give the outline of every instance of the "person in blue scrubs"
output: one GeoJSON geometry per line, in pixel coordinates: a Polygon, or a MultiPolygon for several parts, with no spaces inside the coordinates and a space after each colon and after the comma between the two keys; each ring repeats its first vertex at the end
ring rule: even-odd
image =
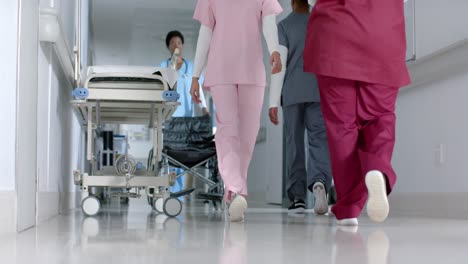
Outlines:
{"type": "MultiPolygon", "coordinates": [[[[173,54],[176,48],[178,48],[180,52],[177,63],[177,68],[179,75],[177,86],[177,91],[180,96],[178,102],[182,103],[177,109],[173,115],[173,117],[192,117],[196,116],[195,106],[196,106],[191,97],[190,92],[194,65],[192,61],[184,58],[183,53],[184,37],[180,31],[170,31],[166,37],[166,45],[170,53],[170,57],[160,63],[160,67],[165,68],[169,67],[172,54],[173,54]]],[[[193,187],[193,176],[188,174],[178,178],[176,184],[169,189],[172,193],[180,191],[185,188],[188,189],[193,187]],[[184,179],[185,177],[185,184],[183,184],[184,179]]],[[[201,88],[200,93],[200,98],[201,102],[200,107],[203,115],[209,114],[206,104],[205,97],[201,88]]],[[[183,170],[179,168],[172,168],[173,171],[180,174],[183,170]]],[[[202,76],[200,78],[200,86],[203,82],[202,76]]]]}
{"type": "MultiPolygon", "coordinates": [[[[183,58],[183,54],[184,36],[178,31],[172,31],[167,34],[166,41],[166,45],[170,53],[169,58],[161,62],[160,67],[167,68],[170,64],[170,57],[174,52],[175,49],[178,48],[181,54],[178,58],[177,64],[177,68],[179,75],[177,86],[177,90],[180,95],[179,101],[181,104],[177,109],[173,116],[176,117],[191,117],[195,116],[195,105],[191,97],[190,92],[192,79],[193,69],[194,65],[192,61],[183,58]]],[[[203,114],[208,114],[205,97],[201,88],[200,94],[200,98],[202,102],[200,106],[203,114]]],[[[203,82],[202,76],[200,79],[200,86],[203,82]]]]}

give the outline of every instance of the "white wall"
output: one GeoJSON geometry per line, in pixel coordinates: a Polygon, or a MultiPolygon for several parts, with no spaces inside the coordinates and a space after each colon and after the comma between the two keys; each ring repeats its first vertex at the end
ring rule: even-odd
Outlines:
{"type": "Polygon", "coordinates": [[[406,60],[409,60],[414,59],[415,55],[415,38],[416,40],[415,33],[415,2],[416,0],[405,1],[404,13],[405,11],[405,19],[406,39],[407,45],[406,60]]]}
{"type": "Polygon", "coordinates": [[[97,52],[96,51],[95,58],[95,65],[128,65],[129,61],[128,57],[123,57],[118,55],[123,53],[128,52],[128,48],[124,47],[118,47],[110,48],[107,42],[94,42],[93,46],[97,52]]]}
{"type": "Polygon", "coordinates": [[[63,26],[64,33],[66,36],[66,41],[70,48],[73,48],[74,43],[75,39],[75,17],[76,3],[74,3],[78,1],[72,0],[54,0],[55,8],[56,8],[61,11],[60,12],[60,20],[63,26]]]}
{"type": "MultiPolygon", "coordinates": [[[[96,50],[100,51],[96,55],[96,65],[127,65],[150,66],[159,66],[160,62],[170,57],[170,55],[165,43],[165,39],[155,39],[145,30],[135,29],[132,33],[131,42],[129,47],[125,46],[116,46],[111,48],[104,42],[95,42],[96,50]],[[130,54],[127,56],[122,56],[122,54],[130,54]]],[[[195,54],[196,39],[185,37],[185,41],[183,55],[186,58],[193,61],[195,54]]]]}
{"type": "Polygon", "coordinates": [[[81,60],[82,70],[84,74],[88,65],[92,64],[91,47],[91,40],[90,15],[89,17],[90,9],[89,0],[82,0],[81,13],[81,60]]]}
{"type": "MultiPolygon", "coordinates": [[[[75,8],[76,0],[38,0],[40,8],[53,8],[58,10],[60,23],[63,25],[63,29],[65,36],[66,41],[70,48],[74,47],[73,46],[74,40],[74,28],[75,8]]],[[[86,4],[87,0],[82,0],[86,4]]]]}
{"type": "MultiPolygon", "coordinates": [[[[446,75],[444,79],[440,79],[420,86],[408,88],[400,93],[397,104],[397,139],[393,161],[398,178],[394,191],[390,198],[391,205],[394,211],[410,215],[458,218],[468,219],[468,206],[464,201],[468,201],[468,178],[466,177],[468,152],[468,141],[466,136],[468,132],[468,123],[466,119],[468,108],[465,101],[468,96],[468,67],[464,66],[465,73],[446,75]]],[[[465,52],[466,61],[468,57],[465,52]]]]}
{"type": "MultiPolygon", "coordinates": [[[[131,65],[140,65],[159,66],[160,62],[168,59],[170,55],[165,43],[165,39],[153,39],[152,36],[147,34],[147,31],[141,30],[136,30],[131,34],[135,35],[132,38],[131,49],[128,64],[131,65]]],[[[183,53],[184,58],[188,59],[193,61],[195,54],[195,47],[196,40],[189,38],[185,37],[185,41],[183,53]]],[[[102,60],[106,59],[101,57],[101,61],[102,60]]]]}
{"type": "Polygon", "coordinates": [[[20,3],[18,69],[17,110],[16,137],[16,180],[17,202],[17,230],[22,231],[35,225],[36,221],[36,186],[37,166],[36,162],[37,154],[36,150],[38,141],[37,136],[37,106],[38,60],[39,0],[23,0],[18,3],[20,3]]]}
{"type": "Polygon", "coordinates": [[[41,43],[39,48],[38,65],[38,93],[40,100],[38,100],[38,132],[37,136],[41,139],[38,144],[39,146],[37,151],[38,175],[38,191],[45,191],[48,189],[49,181],[49,168],[48,164],[50,157],[49,147],[50,135],[49,131],[50,123],[49,117],[50,113],[50,100],[52,72],[52,67],[49,63],[48,60],[52,55],[53,50],[50,44],[41,43]]]}
{"type": "Polygon", "coordinates": [[[430,0],[425,0],[421,1],[417,1],[415,6],[416,14],[416,35],[417,39],[416,44],[416,49],[417,57],[421,58],[464,39],[468,37],[468,21],[466,11],[468,8],[468,2],[465,0],[452,0],[448,1],[430,0]]]}
{"type": "MultiPolygon", "coordinates": [[[[39,77],[38,89],[39,93],[38,110],[38,138],[40,138],[37,151],[38,161],[38,208],[37,221],[40,222],[63,211],[76,206],[75,193],[76,188],[73,182],[72,173],[73,169],[81,169],[83,164],[83,153],[81,145],[83,140],[82,131],[70,105],[72,86],[61,69],[61,65],[53,48],[53,44],[47,43],[41,43],[39,50],[39,59],[38,63],[39,77]]],[[[49,1],[42,1],[40,6],[59,8],[61,21],[71,52],[74,41],[74,14],[75,6],[74,1],[66,0],[58,1],[53,1],[54,6],[50,5],[49,1]]]]}
{"type": "Polygon", "coordinates": [[[119,131],[113,131],[119,134],[128,136],[128,154],[132,156],[138,160],[138,161],[142,161],[146,167],[146,162],[148,157],[149,151],[153,148],[153,144],[152,137],[153,139],[152,130],[145,125],[120,125],[119,131]],[[131,131],[137,131],[142,132],[147,129],[148,140],[137,140],[133,139],[131,135],[131,131]]]}
{"type": "Polygon", "coordinates": [[[130,65],[158,65],[163,60],[167,59],[169,55],[165,43],[166,34],[172,30],[180,30],[185,37],[184,56],[188,59],[193,60],[195,43],[199,28],[199,23],[192,19],[194,7],[197,1],[184,1],[183,5],[173,0],[160,0],[156,1],[150,0],[135,1],[109,0],[91,1],[91,21],[92,41],[95,53],[95,65],[115,64],[130,65]]]}
{"type": "Polygon", "coordinates": [[[468,71],[465,75],[451,76],[447,79],[402,91],[398,99],[397,112],[398,121],[397,138],[394,161],[395,167],[400,176],[395,189],[396,193],[426,192],[448,192],[452,193],[461,192],[468,192],[468,178],[465,173],[468,169],[468,165],[466,161],[468,157],[468,121],[466,117],[468,106],[465,101],[468,96],[468,71]],[[445,161],[441,165],[438,150],[440,144],[445,145],[443,154],[445,161]]]}
{"type": "Polygon", "coordinates": [[[1,163],[0,168],[3,173],[0,174],[0,207],[3,211],[0,215],[0,235],[7,233],[12,233],[16,231],[16,213],[15,168],[16,118],[17,65],[18,9],[18,2],[15,0],[0,1],[0,24],[5,26],[0,27],[0,34],[2,38],[0,45],[0,71],[2,75],[3,86],[2,91],[2,97],[4,101],[0,105],[0,121],[4,129],[0,130],[0,136],[3,140],[3,147],[0,156],[1,163]]]}
{"type": "Polygon", "coordinates": [[[17,0],[6,0],[0,2],[0,24],[5,26],[0,27],[0,34],[2,38],[0,45],[0,71],[2,74],[2,84],[3,82],[2,95],[3,101],[0,105],[0,121],[4,128],[0,132],[0,136],[3,140],[3,147],[0,153],[0,160],[2,160],[0,167],[2,172],[0,175],[0,191],[7,190],[15,190],[15,143],[16,137],[15,133],[16,119],[16,111],[17,67],[17,48],[18,4],[17,0]]]}
{"type": "Polygon", "coordinates": [[[408,214],[443,217],[445,216],[468,218],[468,206],[463,201],[468,199],[468,179],[465,172],[467,171],[468,143],[466,139],[468,128],[466,117],[468,110],[465,100],[468,95],[468,64],[467,45],[460,42],[468,39],[468,29],[465,11],[468,7],[468,2],[461,0],[450,1],[450,4],[438,1],[429,0],[416,3],[416,62],[410,64],[410,71],[415,84],[401,91],[397,103],[397,140],[393,162],[398,178],[393,194],[390,199],[393,208],[408,214]],[[457,47],[453,47],[453,43],[461,43],[457,47]],[[440,16],[444,19],[433,19],[440,16]]]}

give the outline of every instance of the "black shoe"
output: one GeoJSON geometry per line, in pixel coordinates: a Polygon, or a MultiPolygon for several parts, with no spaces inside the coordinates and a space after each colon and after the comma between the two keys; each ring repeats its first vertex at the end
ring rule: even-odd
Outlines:
{"type": "Polygon", "coordinates": [[[305,209],[305,204],[304,200],[299,200],[301,199],[292,201],[290,207],[288,209],[288,213],[304,213],[305,209]]]}

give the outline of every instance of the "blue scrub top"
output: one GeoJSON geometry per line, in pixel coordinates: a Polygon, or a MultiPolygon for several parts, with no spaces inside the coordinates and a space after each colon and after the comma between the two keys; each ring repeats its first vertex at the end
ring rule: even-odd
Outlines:
{"type": "MultiPolygon", "coordinates": [[[[177,86],[177,91],[180,95],[179,101],[181,104],[177,109],[173,115],[175,117],[192,117],[195,115],[194,108],[194,103],[191,97],[190,92],[192,80],[193,70],[194,66],[192,61],[186,60],[184,58],[184,62],[178,72],[179,76],[177,86]]],[[[161,62],[160,67],[167,68],[170,63],[170,59],[161,62]]],[[[203,76],[200,76],[199,83],[202,84],[203,82],[203,76]]]]}

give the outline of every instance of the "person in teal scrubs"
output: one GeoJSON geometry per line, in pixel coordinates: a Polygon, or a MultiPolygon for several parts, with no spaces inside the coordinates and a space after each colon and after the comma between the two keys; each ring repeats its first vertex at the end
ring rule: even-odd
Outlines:
{"type": "MultiPolygon", "coordinates": [[[[180,55],[177,61],[177,68],[179,75],[177,86],[177,91],[180,96],[179,100],[180,104],[172,117],[192,117],[196,116],[195,105],[191,97],[190,92],[194,65],[192,61],[184,58],[183,55],[184,37],[180,31],[172,31],[167,34],[166,41],[166,45],[170,53],[170,57],[160,63],[160,67],[165,68],[170,66],[171,57],[177,47],[179,49],[180,55]]],[[[193,184],[193,176],[189,174],[178,178],[176,184],[169,189],[172,193],[180,191],[185,188],[185,189],[192,188],[193,184]],[[185,177],[185,185],[184,183],[184,179],[185,177]]],[[[201,104],[198,106],[201,108],[203,115],[208,114],[205,97],[202,90],[200,93],[201,104]]],[[[178,174],[182,172],[183,170],[179,168],[172,168],[172,170],[178,174]]],[[[203,82],[203,78],[200,78],[200,86],[203,82]]]]}
{"type": "MultiPolygon", "coordinates": [[[[177,63],[177,68],[179,75],[177,86],[177,91],[180,96],[179,100],[178,100],[181,104],[177,109],[173,116],[176,117],[191,117],[195,116],[195,105],[191,97],[190,92],[192,79],[193,69],[194,65],[192,61],[187,59],[183,58],[183,54],[184,36],[178,31],[172,31],[167,34],[166,41],[166,45],[170,53],[171,57],[177,47],[181,54],[178,58],[177,63]]],[[[205,98],[202,90],[200,95],[201,102],[200,106],[203,114],[208,114],[205,98]]],[[[170,64],[170,57],[165,60],[161,62],[160,67],[167,68],[170,64]]],[[[203,78],[200,78],[200,84],[204,83],[203,82],[203,78]]]]}

